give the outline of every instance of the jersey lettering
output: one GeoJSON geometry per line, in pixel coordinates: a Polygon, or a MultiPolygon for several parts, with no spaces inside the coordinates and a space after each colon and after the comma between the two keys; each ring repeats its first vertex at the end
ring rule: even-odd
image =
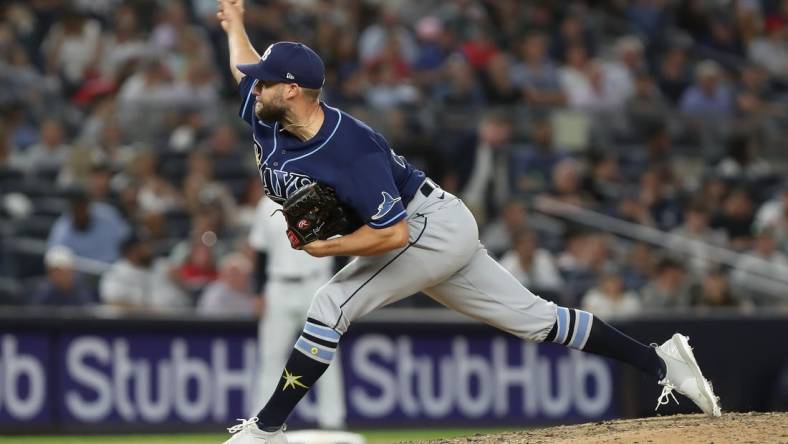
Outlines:
{"type": "Polygon", "coordinates": [[[307,176],[295,173],[279,170],[273,170],[266,166],[261,170],[261,174],[265,191],[268,196],[274,201],[281,204],[292,194],[297,190],[304,186],[313,182],[311,178],[307,176]]]}

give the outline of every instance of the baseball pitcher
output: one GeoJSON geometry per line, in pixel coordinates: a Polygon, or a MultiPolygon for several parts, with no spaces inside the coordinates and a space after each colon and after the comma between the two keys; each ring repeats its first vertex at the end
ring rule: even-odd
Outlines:
{"type": "Polygon", "coordinates": [[[292,245],[316,257],[333,256],[357,256],[314,294],[305,325],[286,363],[275,391],[258,415],[228,429],[233,435],[226,443],[287,443],[283,425],[293,409],[334,359],[337,346],[350,324],[371,311],[421,291],[452,309],[529,341],[548,341],[627,362],[651,376],[664,387],[657,406],[666,403],[673,390],[685,395],[709,415],[720,416],[720,407],[709,382],[703,376],[684,335],[676,334],[658,347],[641,344],[587,312],[550,303],[530,292],[488,255],[479,240],[476,220],[461,200],[437,186],[389,146],[385,138],[364,123],[319,99],[326,72],[320,56],[302,43],[274,42],[260,56],[250,43],[243,24],[243,5],[241,0],[220,0],[219,20],[229,39],[231,71],[239,84],[241,99],[240,117],[250,126],[259,170],[268,197],[283,205],[288,224],[287,236],[292,245]],[[359,218],[348,217],[349,209],[359,218]]]}

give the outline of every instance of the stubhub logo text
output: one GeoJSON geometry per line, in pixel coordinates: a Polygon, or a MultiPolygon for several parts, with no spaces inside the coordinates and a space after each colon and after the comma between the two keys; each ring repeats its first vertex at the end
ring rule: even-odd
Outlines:
{"type": "MultiPolygon", "coordinates": [[[[159,424],[232,423],[257,411],[261,406],[251,406],[258,385],[257,344],[252,334],[190,334],[133,332],[118,334],[0,334],[0,424],[72,424],[105,426],[113,424],[159,424]]],[[[550,421],[594,420],[615,416],[613,367],[601,358],[553,345],[526,343],[509,336],[389,335],[369,333],[347,337],[340,346],[345,383],[349,424],[371,424],[404,423],[424,425],[439,421],[489,420],[512,423],[550,421]]],[[[295,424],[315,421],[317,406],[313,399],[304,399],[289,422],[295,424]]]]}
{"type": "Polygon", "coordinates": [[[426,417],[435,419],[458,418],[480,418],[491,419],[509,417],[536,419],[576,418],[593,419],[612,416],[613,376],[609,364],[601,358],[551,345],[539,345],[503,337],[485,338],[474,342],[460,336],[441,343],[442,353],[435,355],[435,347],[425,349],[422,343],[406,336],[391,338],[380,335],[366,335],[354,343],[351,366],[359,380],[348,390],[352,407],[364,416],[381,418],[396,415],[412,418],[426,417]]]}
{"type": "Polygon", "coordinates": [[[179,337],[161,341],[151,340],[132,342],[125,338],[108,339],[96,336],[80,336],[69,342],[64,354],[66,377],[63,394],[63,404],[68,415],[81,422],[97,422],[109,419],[119,419],[124,422],[160,423],[169,420],[183,421],[191,423],[207,421],[225,422],[234,415],[247,409],[251,398],[255,374],[256,358],[255,340],[249,339],[233,344],[224,339],[212,338],[187,339],[179,337]]]}

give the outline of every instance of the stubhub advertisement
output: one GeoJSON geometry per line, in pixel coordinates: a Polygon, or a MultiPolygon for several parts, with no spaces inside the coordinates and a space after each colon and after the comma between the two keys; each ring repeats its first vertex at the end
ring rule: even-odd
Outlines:
{"type": "MultiPolygon", "coordinates": [[[[258,410],[252,403],[258,353],[254,336],[237,333],[148,333],[136,331],[108,333],[16,333],[0,331],[0,430],[47,427],[109,430],[114,425],[164,426],[169,425],[227,425],[258,410]]],[[[590,421],[614,417],[617,412],[614,387],[614,366],[603,359],[550,344],[531,344],[503,334],[464,335],[449,328],[416,334],[374,333],[349,334],[339,346],[344,370],[348,423],[352,426],[426,426],[438,424],[535,424],[549,422],[590,421]]],[[[315,406],[311,398],[303,401],[289,422],[293,426],[315,422],[315,406]]]]}

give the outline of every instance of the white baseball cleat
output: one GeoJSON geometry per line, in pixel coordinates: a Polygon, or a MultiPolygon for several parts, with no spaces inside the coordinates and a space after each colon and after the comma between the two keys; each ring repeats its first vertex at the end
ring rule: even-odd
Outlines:
{"type": "Polygon", "coordinates": [[[717,417],[721,416],[721,409],[719,403],[719,398],[715,396],[710,382],[704,378],[688,343],[688,337],[677,333],[661,345],[655,347],[656,353],[666,364],[666,376],[658,383],[664,387],[655,410],[669,402],[669,396],[673,397],[674,401],[678,402],[672,392],[675,390],[692,400],[703,412],[711,416],[717,417]]]}
{"type": "Polygon", "coordinates": [[[289,444],[284,434],[285,426],[273,432],[266,432],[257,427],[258,418],[254,417],[247,420],[243,419],[238,419],[241,423],[229,428],[228,431],[234,435],[231,438],[224,442],[224,444],[289,444]]]}

